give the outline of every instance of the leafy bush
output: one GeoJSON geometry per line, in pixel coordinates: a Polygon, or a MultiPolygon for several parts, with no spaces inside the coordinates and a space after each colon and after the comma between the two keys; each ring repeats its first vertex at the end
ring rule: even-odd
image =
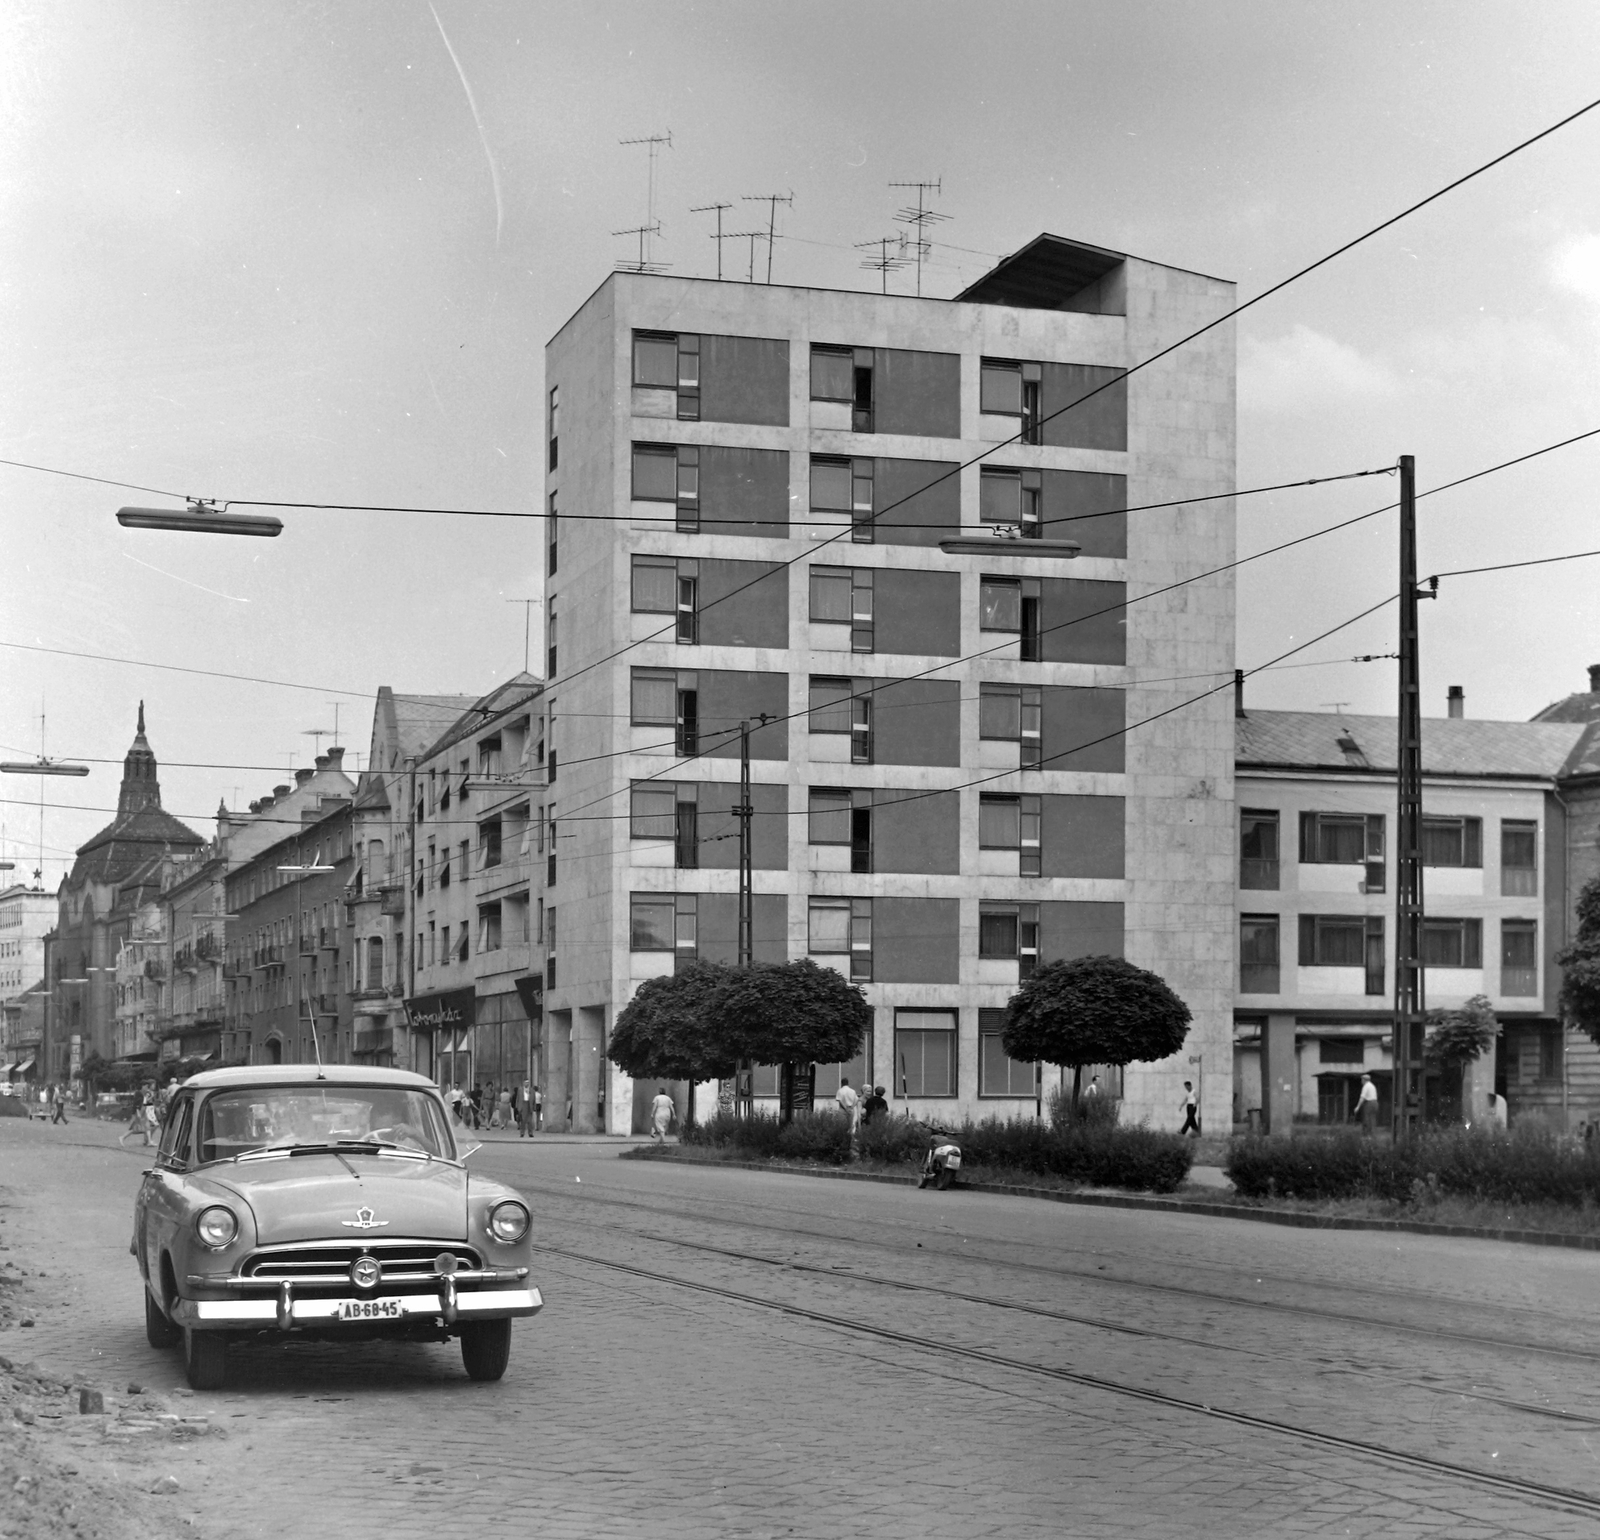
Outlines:
{"type": "Polygon", "coordinates": [[[1523,1204],[1552,1203],[1575,1208],[1600,1199],[1600,1152],[1558,1135],[1544,1125],[1529,1120],[1510,1130],[1453,1128],[1423,1133],[1408,1146],[1398,1148],[1354,1133],[1286,1140],[1257,1137],[1234,1141],[1225,1169],[1241,1196],[1312,1199],[1371,1198],[1402,1202],[1432,1202],[1445,1195],[1523,1204]]]}
{"type": "MultiPolygon", "coordinates": [[[[963,1152],[963,1170],[989,1168],[1056,1175],[1088,1185],[1170,1193],[1186,1180],[1193,1157],[1192,1143],[1176,1135],[1139,1128],[1119,1128],[1111,1120],[1084,1121],[1059,1129],[1041,1121],[988,1119],[965,1123],[953,1133],[963,1152]]],[[[785,1128],[772,1115],[760,1113],[745,1122],[723,1111],[683,1134],[683,1144],[735,1149],[755,1160],[774,1157],[842,1164],[849,1159],[848,1122],[844,1114],[829,1110],[799,1115],[785,1128]]],[[[880,1117],[859,1127],[857,1145],[862,1158],[891,1164],[921,1163],[929,1143],[927,1126],[907,1117],[880,1117]]]]}

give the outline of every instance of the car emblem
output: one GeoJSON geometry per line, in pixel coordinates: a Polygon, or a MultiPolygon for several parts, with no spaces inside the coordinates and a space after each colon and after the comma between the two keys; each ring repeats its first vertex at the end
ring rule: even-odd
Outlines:
{"type": "Polygon", "coordinates": [[[369,1254],[363,1254],[352,1263],[349,1272],[352,1283],[358,1288],[366,1290],[376,1289],[383,1275],[379,1260],[369,1254]]]}
{"type": "Polygon", "coordinates": [[[341,1221],[342,1226],[366,1230],[377,1227],[388,1227],[389,1221],[379,1221],[374,1218],[374,1210],[364,1206],[357,1209],[355,1220],[341,1221]]]}

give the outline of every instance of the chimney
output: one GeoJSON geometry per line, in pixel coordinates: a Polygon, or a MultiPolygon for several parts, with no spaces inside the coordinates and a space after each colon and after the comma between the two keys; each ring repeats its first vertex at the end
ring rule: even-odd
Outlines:
{"type": "Polygon", "coordinates": [[[1464,719],[1464,688],[1459,685],[1450,685],[1447,692],[1447,716],[1452,719],[1464,719]]]}
{"type": "Polygon", "coordinates": [[[313,768],[299,768],[294,771],[296,787],[301,786],[311,779],[315,772],[313,768]]]}
{"type": "Polygon", "coordinates": [[[329,758],[326,754],[317,754],[314,759],[315,771],[320,772],[328,768],[329,758]]]}
{"type": "Polygon", "coordinates": [[[1243,669],[1236,668],[1234,672],[1234,702],[1236,718],[1243,718],[1247,716],[1244,703],[1244,688],[1245,674],[1243,669]]]}
{"type": "Polygon", "coordinates": [[[336,772],[342,772],[342,757],[345,751],[343,747],[331,745],[326,755],[329,768],[336,772]]]}
{"type": "Polygon", "coordinates": [[[1600,663],[1588,666],[1589,682],[1589,693],[1600,693],[1600,663]]]}
{"type": "Polygon", "coordinates": [[[287,796],[291,792],[291,787],[286,784],[280,784],[273,787],[273,800],[280,799],[287,796]]]}

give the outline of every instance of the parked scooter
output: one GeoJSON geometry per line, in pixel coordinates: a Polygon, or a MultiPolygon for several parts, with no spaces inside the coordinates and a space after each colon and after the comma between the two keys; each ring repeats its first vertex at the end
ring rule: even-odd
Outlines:
{"type": "Polygon", "coordinates": [[[931,1180],[939,1191],[947,1190],[961,1166],[962,1157],[960,1148],[949,1131],[933,1125],[928,1125],[930,1142],[918,1180],[918,1188],[922,1190],[931,1180]]]}

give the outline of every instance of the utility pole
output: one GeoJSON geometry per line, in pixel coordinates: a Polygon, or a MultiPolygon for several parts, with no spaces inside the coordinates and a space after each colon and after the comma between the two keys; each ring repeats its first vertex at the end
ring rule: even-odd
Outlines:
{"type": "Polygon", "coordinates": [[[531,610],[534,605],[540,602],[537,598],[511,598],[502,602],[522,604],[525,608],[525,629],[524,674],[529,671],[530,662],[531,628],[531,610]]]}
{"type": "MultiPolygon", "coordinates": [[[[748,969],[753,961],[752,827],[753,809],[750,776],[750,744],[751,722],[747,719],[740,722],[740,800],[733,810],[738,819],[739,843],[739,877],[737,939],[738,967],[748,969]]],[[[742,1059],[737,1071],[736,1111],[740,1117],[753,1117],[753,1063],[742,1059]]],[[[760,713],[757,725],[765,725],[767,713],[760,713]]]]}
{"type": "Polygon", "coordinates": [[[1435,596],[1436,590],[1419,593],[1417,571],[1414,456],[1404,455],[1399,458],[1400,491],[1399,680],[1397,743],[1396,913],[1392,1117],[1395,1144],[1406,1144],[1414,1132],[1422,1111],[1422,1059],[1425,1001],[1425,981],[1420,954],[1424,903],[1422,849],[1422,778],[1419,635],[1419,598],[1435,596]]]}

